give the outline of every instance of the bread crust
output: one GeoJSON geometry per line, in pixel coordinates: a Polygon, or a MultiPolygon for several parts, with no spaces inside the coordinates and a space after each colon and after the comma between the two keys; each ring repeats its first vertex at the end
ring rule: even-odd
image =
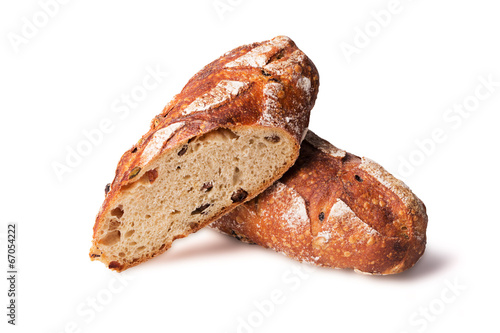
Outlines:
{"type": "MultiPolygon", "coordinates": [[[[239,47],[225,54],[205,67],[190,79],[182,91],[171,100],[161,113],[152,120],[150,129],[131,149],[124,153],[119,162],[115,173],[115,177],[108,189],[105,200],[97,216],[93,231],[93,242],[90,252],[91,260],[100,260],[116,271],[121,271],[148,259],[144,258],[128,264],[122,264],[109,260],[99,247],[97,233],[101,224],[117,201],[123,188],[139,179],[159,156],[182,143],[187,143],[190,139],[221,128],[259,127],[275,129],[283,135],[291,137],[295,145],[296,157],[288,164],[283,166],[279,176],[292,166],[299,153],[300,145],[307,131],[310,111],[314,105],[319,86],[319,75],[314,64],[295,44],[289,37],[279,36],[271,40],[239,47]]],[[[199,225],[186,234],[177,236],[181,238],[201,228],[241,203],[234,203],[205,223],[199,225]]],[[[273,183],[274,179],[262,185],[258,192],[248,194],[246,200],[250,200],[273,183]]],[[[155,256],[167,250],[172,245],[167,243],[164,248],[151,256],[155,256]]]]}
{"type": "Polygon", "coordinates": [[[296,260],[322,266],[338,268],[351,268],[359,272],[371,274],[390,274],[399,273],[413,266],[424,253],[426,242],[427,215],[425,205],[403,182],[397,179],[376,163],[368,159],[359,157],[339,149],[309,131],[302,144],[300,156],[294,166],[276,183],[257,197],[214,222],[211,227],[246,242],[253,243],[276,250],[296,260]]]}

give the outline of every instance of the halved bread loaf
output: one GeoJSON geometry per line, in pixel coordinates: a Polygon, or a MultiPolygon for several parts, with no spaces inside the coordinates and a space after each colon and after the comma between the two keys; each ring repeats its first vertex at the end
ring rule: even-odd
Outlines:
{"type": "Polygon", "coordinates": [[[352,268],[359,272],[374,274],[392,274],[401,272],[413,266],[424,253],[426,242],[427,215],[425,205],[404,183],[393,176],[378,164],[366,158],[360,158],[337,148],[309,131],[303,141],[299,158],[293,167],[278,181],[257,197],[232,211],[213,223],[211,227],[249,243],[253,243],[273,249],[299,261],[307,262],[321,266],[340,268],[352,268]]]}
{"type": "Polygon", "coordinates": [[[254,197],[268,187],[293,165],[299,153],[299,145],[306,133],[310,111],[314,104],[319,84],[319,77],[315,66],[295,45],[289,38],[280,36],[268,41],[240,47],[227,53],[198,72],[153,121],[150,129],[135,146],[123,155],[118,165],[115,177],[96,220],[90,257],[106,264],[109,268],[120,271],[138,264],[167,250],[174,240],[196,231],[235,207],[254,197]]]}

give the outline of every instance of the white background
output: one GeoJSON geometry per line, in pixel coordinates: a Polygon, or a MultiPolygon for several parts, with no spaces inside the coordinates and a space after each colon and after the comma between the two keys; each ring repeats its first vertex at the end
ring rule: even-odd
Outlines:
{"type": "Polygon", "coordinates": [[[16,332],[438,332],[490,331],[497,325],[499,289],[497,282],[499,220],[498,133],[500,97],[500,8],[497,1],[458,1],[402,0],[394,5],[388,0],[364,1],[272,1],[255,0],[153,1],[73,1],[43,10],[43,1],[3,1],[0,6],[1,49],[0,58],[1,162],[0,268],[7,271],[5,234],[7,222],[18,222],[18,326],[6,325],[7,285],[3,276],[0,283],[1,331],[16,332]],[[365,276],[349,271],[316,268],[299,264],[273,251],[243,244],[207,229],[175,242],[173,248],[161,256],[123,273],[120,279],[99,262],[91,262],[88,257],[94,219],[104,196],[104,185],[112,180],[119,157],[147,131],[150,121],[199,69],[225,52],[240,45],[268,39],[281,34],[288,35],[315,63],[320,73],[320,90],[309,128],[338,146],[358,155],[372,158],[405,181],[427,205],[429,218],[427,251],[414,268],[397,276],[365,276]],[[58,163],[64,164],[70,150],[85,145],[85,131],[91,132],[107,119],[112,128],[59,178],[53,168],[58,163]],[[133,107],[123,107],[122,97],[139,90],[150,69],[169,73],[133,107]],[[391,17],[378,24],[372,12],[382,13],[390,7],[391,17]],[[466,103],[469,110],[461,116],[451,108],[466,103]],[[281,295],[278,304],[269,305],[274,294],[281,295]],[[429,143],[435,132],[441,133],[438,142],[429,143]],[[357,52],[349,55],[341,50],[349,46],[357,52]],[[413,161],[413,171],[401,161],[413,161]],[[359,32],[367,29],[371,36],[365,37],[359,32]],[[489,88],[480,82],[490,79],[489,88]]]}

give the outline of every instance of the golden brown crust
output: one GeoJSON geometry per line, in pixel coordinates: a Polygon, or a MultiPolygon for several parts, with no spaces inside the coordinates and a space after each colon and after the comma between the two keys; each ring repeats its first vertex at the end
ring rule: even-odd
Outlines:
{"type": "MultiPolygon", "coordinates": [[[[89,257],[106,262],[110,268],[120,271],[149,259],[143,258],[125,266],[109,261],[99,248],[96,238],[100,224],[114,205],[123,188],[139,179],[152,163],[164,152],[193,138],[220,128],[233,128],[245,126],[256,127],[271,127],[295,140],[296,159],[298,155],[300,143],[306,133],[309,120],[309,113],[314,104],[319,85],[319,75],[312,61],[296,47],[295,43],[287,37],[279,36],[271,40],[239,47],[225,54],[199,71],[152,122],[150,130],[128,151],[121,158],[116,170],[115,176],[96,219],[93,244],[89,257]]],[[[264,184],[259,192],[249,194],[247,201],[272,184],[271,181],[264,184]]],[[[237,205],[236,203],[218,214],[214,219],[229,211],[237,205]]],[[[164,248],[153,256],[160,254],[170,248],[168,243],[164,248]]],[[[293,163],[283,166],[282,175],[293,163]]],[[[212,221],[199,225],[195,231],[212,221]]]]}
{"type": "Polygon", "coordinates": [[[328,267],[343,268],[352,268],[359,272],[374,274],[392,274],[401,272],[413,266],[425,251],[427,218],[425,206],[404,183],[394,177],[373,161],[356,156],[336,148],[309,131],[302,145],[299,158],[293,167],[276,183],[257,197],[214,222],[211,226],[227,234],[276,250],[294,259],[328,267]]]}

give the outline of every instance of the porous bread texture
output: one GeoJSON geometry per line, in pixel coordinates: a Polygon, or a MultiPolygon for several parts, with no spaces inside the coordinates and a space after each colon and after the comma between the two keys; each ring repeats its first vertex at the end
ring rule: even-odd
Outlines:
{"type": "Polygon", "coordinates": [[[194,138],[175,147],[151,162],[146,170],[142,170],[137,176],[137,181],[125,185],[97,231],[93,255],[111,268],[119,271],[142,262],[167,250],[173,241],[197,230],[233,206],[250,199],[269,186],[271,182],[285,171],[296,157],[295,144],[292,137],[280,130],[261,127],[241,127],[230,129],[221,128],[194,138]]]}

